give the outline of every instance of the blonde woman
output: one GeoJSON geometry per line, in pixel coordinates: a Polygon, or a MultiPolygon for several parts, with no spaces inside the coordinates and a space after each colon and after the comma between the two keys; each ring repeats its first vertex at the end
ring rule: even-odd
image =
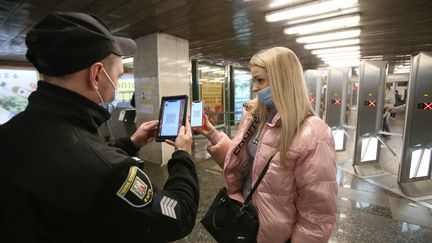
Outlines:
{"type": "Polygon", "coordinates": [[[224,169],[224,178],[228,194],[232,198],[243,202],[266,164],[275,153],[268,170],[253,197],[252,203],[257,212],[259,220],[259,228],[256,241],[260,243],[305,242],[328,242],[336,221],[337,184],[336,179],[336,157],[332,134],[328,126],[313,114],[313,110],[309,102],[301,66],[297,57],[291,50],[283,47],[276,47],[259,52],[250,59],[253,87],[258,99],[251,102],[251,108],[246,113],[237,135],[231,140],[222,132],[218,132],[206,118],[206,127],[195,130],[205,135],[209,140],[208,150],[212,157],[224,169]]]}

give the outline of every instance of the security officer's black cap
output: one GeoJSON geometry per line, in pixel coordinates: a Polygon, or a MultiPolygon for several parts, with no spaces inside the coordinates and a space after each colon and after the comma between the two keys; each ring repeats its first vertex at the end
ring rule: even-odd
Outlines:
{"type": "Polygon", "coordinates": [[[114,36],[103,22],[95,16],[82,13],[72,12],[56,12],[49,14],[39,22],[27,33],[26,40],[26,44],[28,48],[26,55],[27,59],[33,64],[40,73],[51,76],[60,76],[73,73],[88,67],[94,63],[103,59],[112,53],[119,56],[133,56],[137,48],[135,43],[132,39],[114,36]]]}

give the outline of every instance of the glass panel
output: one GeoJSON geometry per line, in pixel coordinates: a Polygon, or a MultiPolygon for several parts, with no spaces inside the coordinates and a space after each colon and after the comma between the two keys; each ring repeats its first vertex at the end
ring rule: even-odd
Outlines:
{"type": "Polygon", "coordinates": [[[37,88],[38,75],[36,71],[30,69],[0,68],[0,125],[6,122],[14,116],[25,109],[28,103],[27,97],[37,88]]]}
{"type": "Polygon", "coordinates": [[[362,139],[361,150],[361,162],[372,161],[378,160],[377,159],[378,139],[374,137],[367,137],[369,138],[364,138],[362,139]]]}
{"type": "Polygon", "coordinates": [[[209,119],[213,125],[219,125],[224,124],[223,107],[223,94],[225,82],[225,68],[221,66],[215,66],[199,64],[198,67],[198,76],[200,87],[200,99],[204,101],[204,108],[205,112],[215,112],[221,114],[208,114],[209,119]]]}
{"type": "Polygon", "coordinates": [[[248,101],[251,100],[251,76],[250,72],[242,70],[234,70],[234,81],[235,89],[234,93],[235,97],[235,121],[239,121],[242,117],[242,111],[243,103],[248,101]]]}
{"type": "Polygon", "coordinates": [[[431,149],[417,149],[412,152],[411,163],[410,169],[410,173],[409,177],[410,179],[415,178],[428,176],[429,172],[430,163],[431,157],[431,149]]]}
{"type": "Polygon", "coordinates": [[[343,150],[344,140],[344,134],[343,130],[339,129],[335,130],[333,130],[333,134],[335,143],[335,150],[343,150]]]}
{"type": "Polygon", "coordinates": [[[119,78],[118,82],[116,95],[114,100],[113,103],[124,102],[129,103],[135,90],[135,86],[133,73],[125,73],[119,78]]]}

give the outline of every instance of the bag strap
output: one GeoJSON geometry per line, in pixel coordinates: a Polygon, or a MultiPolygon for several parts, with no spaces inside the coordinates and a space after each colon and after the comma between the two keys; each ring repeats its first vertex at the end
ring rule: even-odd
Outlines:
{"type": "Polygon", "coordinates": [[[259,177],[255,183],[252,189],[248,195],[246,199],[243,204],[243,206],[249,205],[248,204],[251,199],[253,194],[256,190],[263,178],[265,174],[269,167],[271,161],[275,155],[275,153],[269,160],[266,165],[263,169],[259,177]]]}

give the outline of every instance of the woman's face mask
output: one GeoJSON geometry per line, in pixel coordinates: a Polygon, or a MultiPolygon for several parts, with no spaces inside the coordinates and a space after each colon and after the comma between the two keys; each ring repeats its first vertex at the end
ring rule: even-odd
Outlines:
{"type": "Polygon", "coordinates": [[[272,99],[272,95],[270,87],[269,86],[262,89],[257,92],[258,98],[258,100],[268,108],[272,107],[273,105],[272,99]]]}

